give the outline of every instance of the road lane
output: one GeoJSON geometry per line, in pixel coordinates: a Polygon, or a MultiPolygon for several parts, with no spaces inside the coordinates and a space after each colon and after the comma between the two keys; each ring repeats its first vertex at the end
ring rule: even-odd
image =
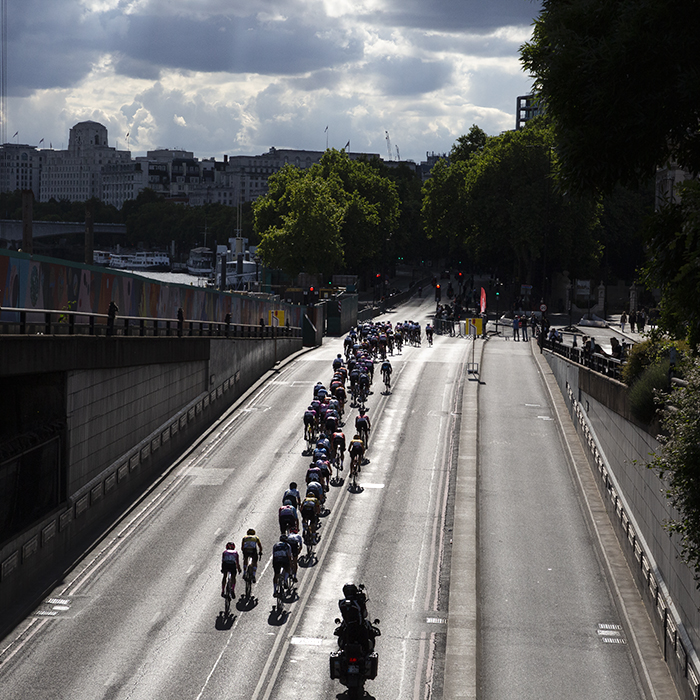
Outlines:
{"type": "MultiPolygon", "coordinates": [[[[31,618],[15,632],[37,633],[22,646],[21,641],[0,659],[3,698],[107,697],[112,698],[250,698],[262,678],[259,697],[280,697],[301,682],[298,669],[303,668],[303,687],[337,694],[342,688],[328,678],[328,653],[334,646],[333,623],[343,582],[354,575],[368,583],[371,615],[383,618],[380,644],[380,675],[374,689],[401,698],[424,697],[440,664],[435,624],[427,622],[438,598],[444,537],[451,415],[468,341],[439,338],[434,347],[408,348],[394,359],[393,393],[384,397],[378,377],[369,404],[374,426],[369,458],[361,474],[362,491],[351,495],[345,487],[333,488],[329,496],[330,515],[325,520],[318,564],[300,575],[299,596],[281,619],[272,613],[270,550],[277,533],[276,513],[283,492],[291,478],[302,483],[308,459],[302,456],[301,416],[316,381],[331,379],[331,360],[341,348],[341,341],[332,341],[283,368],[215,429],[98,547],[52,595],[70,599],[69,610],[48,621],[31,618]],[[255,590],[259,602],[250,610],[238,599],[233,620],[222,620],[218,563],[224,543],[232,537],[237,543],[250,525],[257,528],[266,549],[255,590]]],[[[393,319],[422,314],[417,304],[407,311],[405,306],[393,319]]]]}
{"type": "Polygon", "coordinates": [[[506,342],[499,339],[489,342],[484,350],[479,408],[480,471],[479,476],[480,619],[481,637],[480,698],[491,699],[545,700],[571,696],[575,688],[576,698],[614,697],[621,700],[636,700],[645,697],[637,676],[618,610],[596,554],[544,387],[533,360],[529,344],[506,342]]]}

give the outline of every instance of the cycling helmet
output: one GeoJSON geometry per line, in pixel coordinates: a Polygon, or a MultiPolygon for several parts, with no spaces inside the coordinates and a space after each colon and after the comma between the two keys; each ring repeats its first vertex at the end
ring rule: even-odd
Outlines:
{"type": "Polygon", "coordinates": [[[290,489],[296,489],[297,487],[297,483],[293,481],[294,482],[290,482],[290,489]]]}
{"type": "Polygon", "coordinates": [[[344,585],[342,591],[343,589],[343,594],[346,599],[348,599],[358,595],[359,591],[357,587],[354,583],[350,582],[344,585]]]}
{"type": "Polygon", "coordinates": [[[232,542],[228,542],[226,545],[226,549],[229,550],[235,550],[235,544],[232,542]]]}
{"type": "Polygon", "coordinates": [[[281,542],[286,542],[288,541],[288,537],[286,533],[282,533],[284,534],[281,534],[280,539],[281,542]]]}
{"type": "Polygon", "coordinates": [[[256,533],[255,529],[251,528],[247,530],[247,535],[249,535],[254,536],[256,533]]]}

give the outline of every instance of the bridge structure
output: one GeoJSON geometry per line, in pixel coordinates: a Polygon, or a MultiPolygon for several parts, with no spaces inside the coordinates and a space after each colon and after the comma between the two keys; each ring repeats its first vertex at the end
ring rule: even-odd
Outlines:
{"type": "MultiPolygon", "coordinates": [[[[79,235],[85,236],[86,224],[83,222],[59,222],[34,220],[32,224],[32,235],[33,239],[59,236],[63,237],[79,235]]],[[[12,220],[2,219],[0,223],[0,245],[21,244],[23,237],[23,220],[12,220]]],[[[126,225],[111,223],[93,223],[93,230],[95,234],[108,234],[126,237],[126,225]]]]}

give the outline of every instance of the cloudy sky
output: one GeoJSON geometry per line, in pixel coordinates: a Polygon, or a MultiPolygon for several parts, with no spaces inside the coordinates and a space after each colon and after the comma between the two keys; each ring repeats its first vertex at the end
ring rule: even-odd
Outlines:
{"type": "Polygon", "coordinates": [[[475,123],[492,135],[514,127],[516,96],[528,93],[531,82],[520,66],[518,47],[531,37],[531,23],[541,7],[536,0],[7,0],[7,141],[65,148],[71,126],[88,118],[107,125],[111,146],[128,147],[137,156],[157,147],[184,148],[201,158],[264,153],[272,146],[318,150],[331,147],[376,153],[388,159],[386,135],[388,131],[394,158],[398,146],[401,159],[425,160],[426,151],[444,152],[475,123]]]}

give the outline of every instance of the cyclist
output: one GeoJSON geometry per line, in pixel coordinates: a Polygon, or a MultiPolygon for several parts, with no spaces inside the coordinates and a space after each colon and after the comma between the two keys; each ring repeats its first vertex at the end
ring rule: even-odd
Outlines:
{"type": "Polygon", "coordinates": [[[290,567],[292,578],[295,583],[297,582],[298,560],[298,556],[303,547],[302,536],[299,532],[291,533],[287,536],[287,541],[290,546],[291,552],[291,556],[290,567]]]}
{"type": "Polygon", "coordinates": [[[249,528],[246,535],[242,538],[241,549],[243,556],[243,571],[247,571],[248,562],[252,562],[252,582],[255,583],[256,579],[257,566],[259,557],[262,557],[263,549],[259,538],[257,537],[255,529],[249,528]]]}
{"type": "Polygon", "coordinates": [[[282,501],[283,505],[290,505],[294,507],[294,508],[298,508],[301,502],[301,496],[299,490],[298,492],[297,483],[293,481],[294,482],[290,482],[289,489],[284,493],[282,501]]]}
{"type": "Polygon", "coordinates": [[[298,515],[295,507],[290,505],[284,505],[279,508],[278,515],[279,524],[281,533],[284,534],[288,531],[298,531],[299,528],[298,515]]]}
{"type": "Polygon", "coordinates": [[[332,435],[332,443],[333,459],[338,466],[341,468],[344,460],[344,455],[346,448],[346,441],[344,433],[339,430],[332,435]]]}
{"type": "Polygon", "coordinates": [[[303,522],[307,527],[314,538],[315,541],[321,507],[321,503],[310,490],[301,505],[300,509],[303,522]]]}
{"type": "Polygon", "coordinates": [[[432,346],[433,340],[433,328],[431,324],[427,324],[425,329],[426,335],[426,337],[430,346],[432,346]]]}
{"type": "Polygon", "coordinates": [[[318,500],[322,507],[325,501],[325,493],[322,484],[318,481],[310,481],[307,485],[307,498],[311,494],[318,500]]]}
{"type": "Polygon", "coordinates": [[[323,484],[323,474],[320,465],[323,460],[319,459],[310,466],[307,471],[306,476],[306,482],[307,486],[311,481],[316,481],[323,484]]]}
{"type": "Polygon", "coordinates": [[[364,408],[360,408],[358,416],[356,416],[355,423],[356,431],[363,441],[363,445],[367,445],[371,426],[369,418],[364,408]]]}
{"type": "Polygon", "coordinates": [[[240,573],[241,569],[238,552],[233,542],[228,542],[222,556],[221,571],[223,575],[222,582],[222,597],[226,597],[226,587],[227,575],[231,574],[231,584],[232,598],[235,598],[235,586],[236,572],[240,573]]]}
{"type": "Polygon", "coordinates": [[[277,593],[278,587],[281,583],[280,577],[284,574],[289,575],[292,556],[290,544],[289,546],[287,535],[282,534],[279,541],[272,547],[273,573],[273,597],[277,597],[277,593]]]}
{"type": "Polygon", "coordinates": [[[364,367],[359,376],[358,382],[359,394],[361,403],[366,399],[369,394],[370,382],[370,378],[364,367]]]}
{"type": "Polygon", "coordinates": [[[317,423],[317,414],[315,409],[310,405],[305,412],[303,420],[304,424],[305,439],[309,440],[312,439],[315,431],[315,427],[317,423]]]}
{"type": "Polygon", "coordinates": [[[390,387],[391,381],[391,375],[393,371],[390,361],[387,359],[381,364],[381,371],[383,380],[387,388],[390,387]]]}
{"type": "Polygon", "coordinates": [[[364,444],[359,434],[356,434],[349,444],[348,449],[352,461],[356,461],[358,470],[358,472],[361,471],[361,466],[364,454],[364,444]]]}
{"type": "Polygon", "coordinates": [[[333,361],[332,366],[334,371],[335,371],[340,368],[343,364],[343,362],[341,354],[337,354],[337,356],[333,361]]]}
{"type": "Polygon", "coordinates": [[[321,475],[321,482],[326,492],[329,490],[330,485],[330,481],[332,474],[332,468],[329,460],[327,459],[316,461],[316,466],[320,469],[321,475]]]}

